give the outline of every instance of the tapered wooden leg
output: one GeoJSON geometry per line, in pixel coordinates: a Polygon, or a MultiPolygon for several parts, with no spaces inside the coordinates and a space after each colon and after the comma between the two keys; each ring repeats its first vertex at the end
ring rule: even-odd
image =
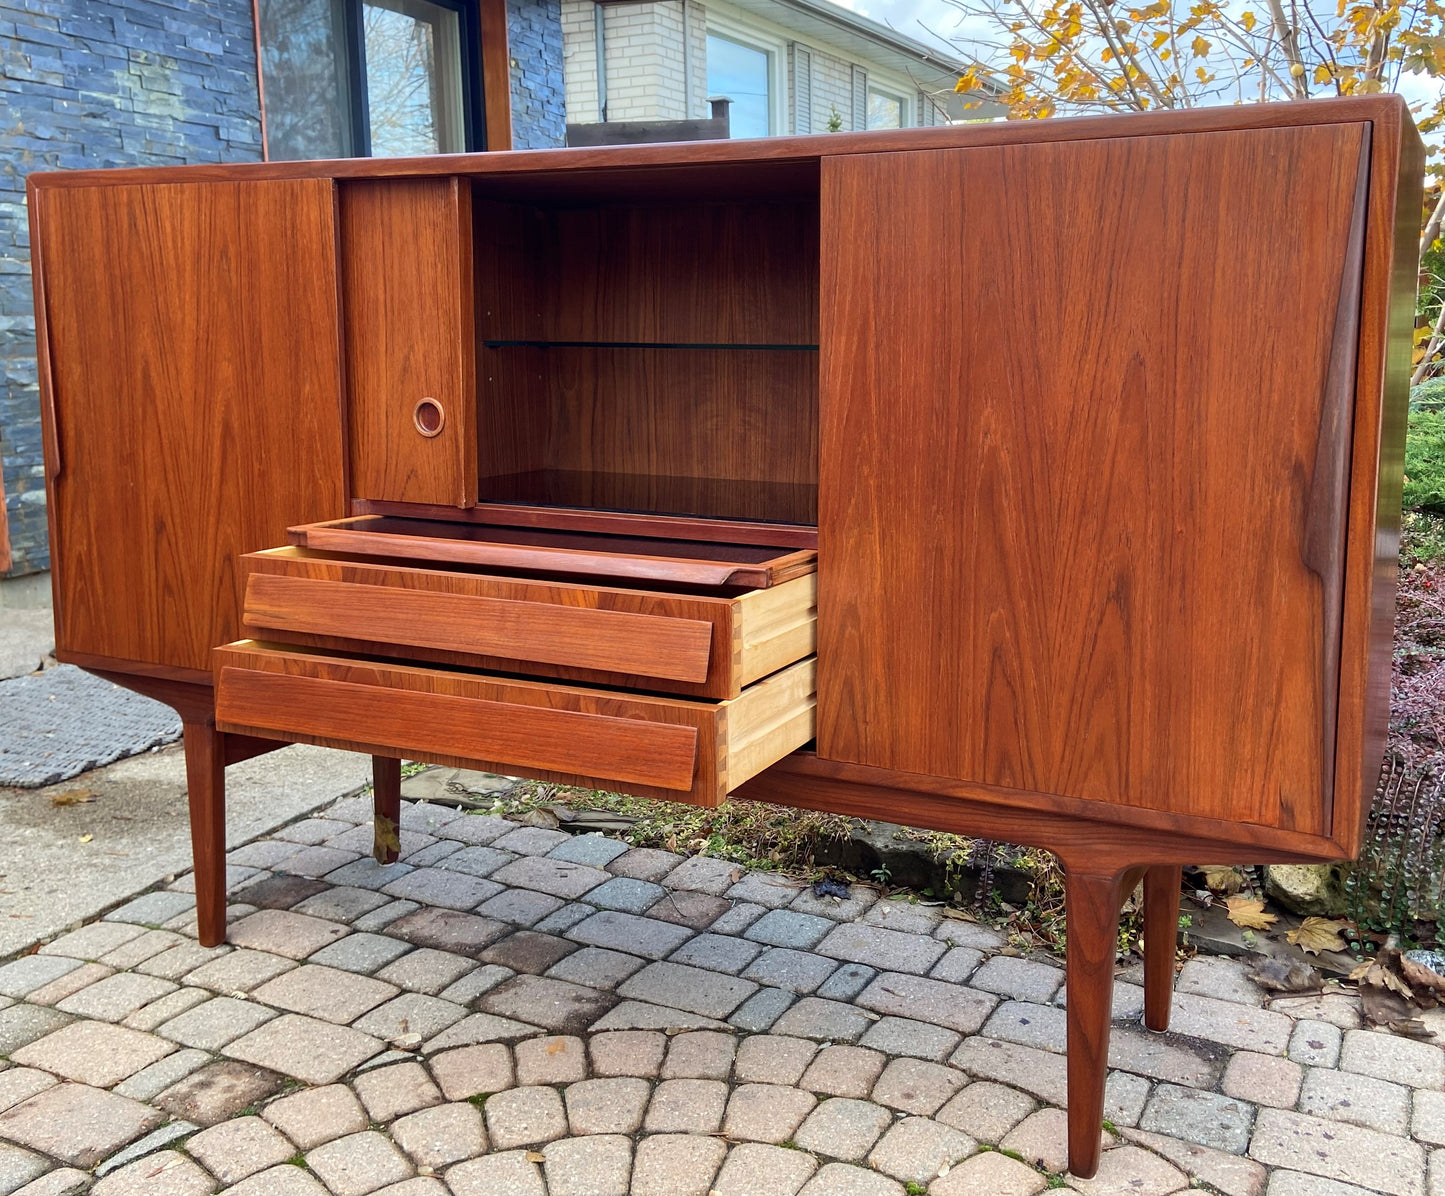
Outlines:
{"type": "Polygon", "coordinates": [[[216,946],[224,941],[226,933],[225,780],[225,737],[209,722],[183,722],[183,737],[187,777],[187,788],[194,862],[199,942],[204,946],[216,946]]]}
{"type": "Polygon", "coordinates": [[[1145,1025],[1151,1030],[1164,1031],[1168,1029],[1172,999],[1180,906],[1182,866],[1151,866],[1144,876],[1145,1025]]]}
{"type": "Polygon", "coordinates": [[[399,858],[401,759],[373,755],[374,835],[373,856],[379,864],[393,863],[399,858]]]}
{"type": "Polygon", "coordinates": [[[1065,868],[1065,886],[1067,927],[1067,1061],[1069,1160],[1070,1172],[1083,1179],[1094,1176],[1099,1160],[1120,908],[1125,894],[1125,878],[1119,874],[1099,875],[1065,868]]]}

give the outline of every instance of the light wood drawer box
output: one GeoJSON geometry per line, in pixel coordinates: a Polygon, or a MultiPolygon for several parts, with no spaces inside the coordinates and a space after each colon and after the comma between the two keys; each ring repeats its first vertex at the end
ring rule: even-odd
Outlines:
{"type": "Polygon", "coordinates": [[[242,641],[215,650],[216,726],[224,732],[269,736],[374,754],[398,756],[706,805],[716,805],[733,789],[814,738],[816,722],[816,661],[811,656],[721,702],[620,693],[568,685],[361,660],[278,644],[242,641]]]}
{"type": "Polygon", "coordinates": [[[811,573],[768,588],[732,594],[672,593],[571,581],[505,577],[376,561],[359,561],[289,546],[247,555],[243,624],[246,632],[260,638],[309,646],[713,698],[736,698],[747,685],[813,653],[816,645],[816,574],[811,573]]]}

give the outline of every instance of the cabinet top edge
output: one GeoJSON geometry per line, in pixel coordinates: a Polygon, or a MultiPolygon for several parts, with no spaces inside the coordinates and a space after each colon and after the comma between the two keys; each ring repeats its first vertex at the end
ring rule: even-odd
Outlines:
{"type": "Polygon", "coordinates": [[[539,174],[571,171],[606,172],[662,168],[727,166],[816,168],[824,158],[846,155],[973,147],[1366,121],[1398,126],[1404,136],[1418,137],[1406,102],[1399,95],[1387,94],[1168,111],[1063,117],[1034,121],[997,121],[924,128],[735,140],[483,152],[407,158],[353,158],[307,161],[270,161],[32,172],[28,184],[36,189],[104,185],[315,179],[379,179],[461,175],[475,177],[539,174]]]}

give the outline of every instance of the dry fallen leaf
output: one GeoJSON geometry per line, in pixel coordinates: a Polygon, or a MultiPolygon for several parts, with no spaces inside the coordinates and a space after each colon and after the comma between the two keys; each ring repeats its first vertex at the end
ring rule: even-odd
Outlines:
{"type": "Polygon", "coordinates": [[[79,837],[79,842],[83,844],[91,842],[94,838],[94,834],[86,834],[79,837]]]}
{"type": "Polygon", "coordinates": [[[396,822],[384,816],[375,815],[373,820],[375,849],[379,853],[388,852],[400,852],[399,829],[396,822]]]}
{"type": "Polygon", "coordinates": [[[73,788],[60,792],[51,794],[49,800],[53,806],[62,807],[93,802],[99,794],[95,791],[87,788],[73,788]]]}
{"type": "Polygon", "coordinates": [[[532,1163],[540,1164],[546,1162],[546,1156],[542,1152],[530,1150],[526,1152],[526,1161],[532,1163]]]}
{"type": "Polygon", "coordinates": [[[1295,959],[1260,955],[1253,957],[1254,965],[1250,975],[1255,982],[1268,991],[1288,993],[1317,992],[1322,988],[1323,978],[1318,971],[1306,963],[1295,959]]]}
{"type": "Polygon", "coordinates": [[[567,1048],[567,1044],[564,1039],[558,1038],[549,1042],[545,1048],[546,1055],[554,1055],[565,1052],[567,1048]]]}
{"type": "Polygon", "coordinates": [[[1350,925],[1342,920],[1334,920],[1313,916],[1305,919],[1301,926],[1288,932],[1286,936],[1288,942],[1298,946],[1307,953],[1318,954],[1324,951],[1336,952],[1345,950],[1347,945],[1341,933],[1350,925]]]}
{"type": "Polygon", "coordinates": [[[1268,930],[1277,919],[1277,915],[1264,912],[1264,900],[1238,893],[1227,899],[1226,903],[1228,919],[1236,925],[1244,928],[1258,930],[1268,930]]]}
{"type": "Polygon", "coordinates": [[[1244,880],[1238,869],[1232,866],[1212,866],[1206,865],[1201,868],[1207,888],[1215,892],[1233,894],[1240,892],[1244,885],[1244,880]]]}

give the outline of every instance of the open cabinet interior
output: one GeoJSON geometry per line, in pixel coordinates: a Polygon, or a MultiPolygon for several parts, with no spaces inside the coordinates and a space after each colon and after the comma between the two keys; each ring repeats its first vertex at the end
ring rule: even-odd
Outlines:
{"type": "Polygon", "coordinates": [[[759,166],[631,173],[623,178],[567,179],[564,193],[547,181],[474,179],[471,204],[475,297],[478,502],[515,505],[809,525],[817,519],[819,279],[818,171],[790,163],[785,171],[759,166]]]}

